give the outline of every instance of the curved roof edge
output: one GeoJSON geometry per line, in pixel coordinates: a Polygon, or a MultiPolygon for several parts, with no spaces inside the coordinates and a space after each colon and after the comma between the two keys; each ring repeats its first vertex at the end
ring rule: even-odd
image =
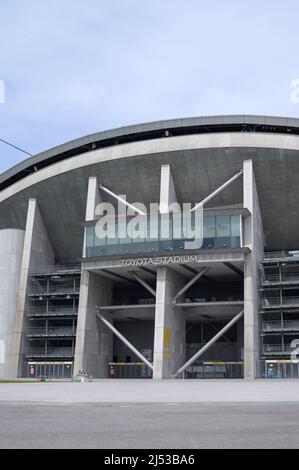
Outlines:
{"type": "Polygon", "coordinates": [[[63,160],[72,156],[88,152],[100,148],[142,140],[147,140],[159,138],[198,133],[233,132],[247,132],[282,133],[299,135],[299,118],[294,118],[278,117],[247,115],[227,115],[223,116],[194,117],[159,121],[127,126],[104,131],[88,135],[65,143],[38,154],[23,161],[0,175],[0,190],[4,189],[27,175],[58,161],[63,160]]]}

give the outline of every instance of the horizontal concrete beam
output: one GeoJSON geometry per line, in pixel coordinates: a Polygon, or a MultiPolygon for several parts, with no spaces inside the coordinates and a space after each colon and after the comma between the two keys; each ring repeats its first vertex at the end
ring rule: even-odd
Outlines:
{"type": "Polygon", "coordinates": [[[178,303],[174,304],[174,307],[183,308],[206,307],[204,306],[242,306],[244,305],[244,301],[220,301],[218,302],[202,302],[178,303]]]}
{"type": "Polygon", "coordinates": [[[133,309],[153,308],[155,308],[155,304],[138,304],[136,305],[124,305],[110,306],[106,306],[98,307],[98,310],[103,311],[105,312],[122,310],[133,309]]]}

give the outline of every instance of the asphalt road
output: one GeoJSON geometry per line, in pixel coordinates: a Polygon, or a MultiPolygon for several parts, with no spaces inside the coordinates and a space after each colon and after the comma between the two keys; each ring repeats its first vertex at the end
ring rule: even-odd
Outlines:
{"type": "Polygon", "coordinates": [[[128,448],[139,449],[145,448],[152,449],[176,449],[197,448],[201,449],[250,448],[299,448],[299,403],[294,402],[258,403],[133,403],[61,403],[57,404],[39,403],[1,402],[0,407],[0,448],[10,449],[21,448],[68,448],[75,449],[89,448],[124,449],[128,448]]]}

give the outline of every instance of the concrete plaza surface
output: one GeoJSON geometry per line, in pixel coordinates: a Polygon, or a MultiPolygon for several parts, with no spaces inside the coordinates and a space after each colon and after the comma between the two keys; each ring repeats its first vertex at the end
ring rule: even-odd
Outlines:
{"type": "Polygon", "coordinates": [[[299,405],[294,403],[208,403],[180,403],[176,404],[158,403],[120,404],[88,403],[65,404],[0,403],[1,424],[0,429],[0,448],[5,449],[27,448],[42,449],[48,448],[77,449],[91,448],[114,449],[203,449],[252,448],[299,448],[299,405]]]}
{"type": "Polygon", "coordinates": [[[254,381],[234,380],[165,380],[161,381],[145,380],[108,380],[95,381],[90,383],[63,382],[41,383],[22,383],[0,384],[0,402],[23,402],[46,403],[176,403],[218,403],[263,402],[299,402],[299,380],[258,380],[254,381]]]}
{"type": "Polygon", "coordinates": [[[186,381],[101,380],[90,383],[38,383],[0,384],[0,449],[59,448],[82,449],[87,448],[118,449],[170,449],[285,448],[299,448],[299,381],[237,381],[212,380],[186,381]]]}

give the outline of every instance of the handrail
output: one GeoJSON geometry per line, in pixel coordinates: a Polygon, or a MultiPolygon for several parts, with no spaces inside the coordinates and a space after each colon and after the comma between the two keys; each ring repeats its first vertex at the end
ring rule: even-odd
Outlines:
{"type": "Polygon", "coordinates": [[[47,350],[44,348],[32,348],[27,350],[26,355],[28,357],[71,357],[75,354],[72,348],[61,348],[57,347],[59,348],[48,348],[47,350]]]}
{"type": "Polygon", "coordinates": [[[262,323],[262,327],[263,331],[272,330],[289,330],[293,329],[295,330],[299,330],[299,320],[285,320],[281,321],[279,320],[273,321],[263,321],[262,323]]]}
{"type": "Polygon", "coordinates": [[[31,275],[39,275],[43,274],[46,275],[65,274],[80,273],[81,271],[81,264],[79,263],[75,263],[71,264],[63,265],[63,264],[51,266],[41,266],[32,268],[29,273],[31,275]]]}
{"type": "Polygon", "coordinates": [[[298,281],[299,283],[299,273],[283,273],[281,276],[281,278],[279,274],[266,274],[264,280],[263,278],[262,283],[279,282],[285,282],[298,281]]]}
{"type": "Polygon", "coordinates": [[[263,298],[262,302],[264,307],[279,306],[285,306],[292,305],[299,306],[299,297],[297,296],[295,297],[285,297],[281,299],[280,297],[267,297],[263,298]]]}
{"type": "Polygon", "coordinates": [[[285,354],[289,354],[295,349],[290,346],[291,345],[273,344],[263,344],[263,352],[264,354],[273,352],[285,354]]]}
{"type": "Polygon", "coordinates": [[[71,326],[68,326],[64,327],[47,327],[49,328],[43,327],[30,327],[26,329],[26,335],[29,336],[74,336],[75,334],[75,329],[71,326]]]}
{"type": "Polygon", "coordinates": [[[78,294],[80,291],[80,286],[55,286],[51,285],[49,288],[41,286],[29,286],[28,291],[29,295],[41,295],[60,294],[78,294]]]}
{"type": "Polygon", "coordinates": [[[268,260],[269,259],[275,259],[290,258],[294,257],[295,258],[299,257],[299,251],[289,251],[283,250],[285,251],[279,251],[265,252],[264,255],[264,259],[268,260]]]}

